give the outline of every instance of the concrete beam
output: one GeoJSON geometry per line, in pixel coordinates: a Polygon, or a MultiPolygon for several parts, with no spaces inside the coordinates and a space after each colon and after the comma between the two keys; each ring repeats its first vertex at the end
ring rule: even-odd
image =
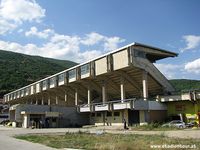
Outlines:
{"type": "Polygon", "coordinates": [[[123,71],[119,71],[119,73],[118,74],[125,79],[136,89],[140,92],[140,93],[142,97],[142,90],[140,84],[134,79],[132,78],[134,77],[131,77],[126,73],[123,71]]]}

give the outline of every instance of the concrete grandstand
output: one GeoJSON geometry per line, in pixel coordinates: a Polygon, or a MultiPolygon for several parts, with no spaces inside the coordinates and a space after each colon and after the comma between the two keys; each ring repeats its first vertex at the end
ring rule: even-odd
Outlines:
{"type": "Polygon", "coordinates": [[[21,88],[9,93],[4,96],[4,101],[10,105],[10,121],[14,122],[19,126],[26,128],[30,127],[33,120],[35,122],[35,126],[40,127],[39,122],[42,121],[45,127],[60,127],[79,126],[91,124],[100,125],[122,125],[124,119],[127,121],[128,125],[140,124],[141,125],[156,121],[163,121],[167,115],[167,104],[160,101],[166,101],[174,91],[174,89],[165,76],[155,67],[154,63],[158,60],[170,57],[174,57],[178,54],[166,50],[138,43],[133,43],[131,44],[110,52],[92,60],[83,63],[58,73],[21,88]]]}

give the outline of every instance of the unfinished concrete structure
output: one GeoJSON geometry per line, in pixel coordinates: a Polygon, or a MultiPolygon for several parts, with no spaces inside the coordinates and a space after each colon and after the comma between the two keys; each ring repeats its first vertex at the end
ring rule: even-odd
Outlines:
{"type": "Polygon", "coordinates": [[[131,44],[89,61],[73,67],[48,77],[9,93],[4,96],[4,100],[10,104],[10,120],[14,122],[14,121],[26,128],[30,126],[30,120],[41,120],[51,122],[48,126],[57,127],[66,127],[72,125],[81,125],[88,124],[105,125],[122,124],[122,120],[125,119],[129,125],[136,124],[145,124],[154,121],[161,121],[167,114],[167,109],[166,105],[156,100],[156,95],[167,95],[175,90],[166,78],[154,65],[156,61],[164,58],[177,56],[178,54],[158,48],[138,43],[133,43],[131,44]]]}

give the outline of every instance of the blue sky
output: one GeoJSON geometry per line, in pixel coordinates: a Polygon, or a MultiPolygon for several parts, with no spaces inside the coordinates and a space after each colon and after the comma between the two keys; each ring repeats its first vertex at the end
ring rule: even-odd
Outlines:
{"type": "Polygon", "coordinates": [[[170,79],[178,78],[199,79],[200,71],[200,0],[151,0],[108,0],[61,0],[57,1],[49,0],[0,0],[0,49],[18,52],[31,55],[37,55],[54,58],[70,60],[78,62],[82,62],[100,55],[109,51],[133,42],[138,42],[158,47],[178,53],[179,57],[166,59],[156,62],[156,66],[170,79]]]}

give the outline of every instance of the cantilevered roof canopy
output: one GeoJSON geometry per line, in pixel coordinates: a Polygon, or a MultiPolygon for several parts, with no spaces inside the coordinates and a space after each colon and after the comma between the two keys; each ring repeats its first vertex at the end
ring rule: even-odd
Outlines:
{"type": "Polygon", "coordinates": [[[161,59],[169,57],[174,57],[178,56],[178,54],[173,52],[162,49],[155,47],[154,47],[147,45],[139,43],[135,43],[133,44],[135,48],[138,48],[146,52],[146,57],[152,62],[154,62],[161,59]]]}

